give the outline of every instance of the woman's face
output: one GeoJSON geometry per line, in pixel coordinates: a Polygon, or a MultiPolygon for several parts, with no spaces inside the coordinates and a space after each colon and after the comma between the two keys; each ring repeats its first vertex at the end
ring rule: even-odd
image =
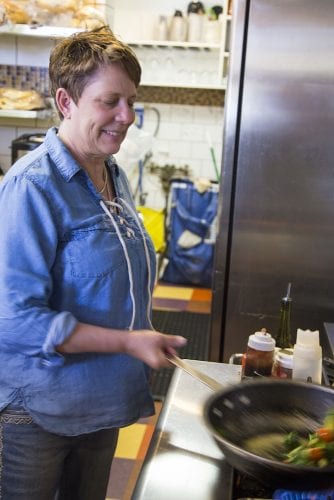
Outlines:
{"type": "Polygon", "coordinates": [[[99,69],[86,86],[77,104],[69,97],[63,122],[60,128],[60,136],[67,144],[77,158],[84,160],[104,158],[108,155],[117,153],[130,125],[134,122],[135,117],[134,106],[136,95],[136,86],[119,65],[116,64],[99,69]]]}

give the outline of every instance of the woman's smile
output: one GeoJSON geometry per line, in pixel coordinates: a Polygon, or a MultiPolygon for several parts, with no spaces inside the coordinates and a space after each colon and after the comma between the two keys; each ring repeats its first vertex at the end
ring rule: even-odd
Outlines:
{"type": "Polygon", "coordinates": [[[60,136],[81,163],[83,158],[78,157],[79,151],[73,151],[73,144],[81,144],[81,149],[91,156],[104,158],[109,155],[118,152],[129,127],[135,120],[134,104],[136,97],[136,87],[121,66],[115,65],[100,68],[95,74],[85,88],[77,104],[72,99],[69,114],[69,119],[60,126],[60,136]]]}

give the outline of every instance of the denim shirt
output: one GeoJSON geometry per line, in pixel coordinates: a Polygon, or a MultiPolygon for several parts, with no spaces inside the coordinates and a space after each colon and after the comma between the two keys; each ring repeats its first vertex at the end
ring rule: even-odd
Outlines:
{"type": "Polygon", "coordinates": [[[154,248],[140,221],[136,219],[134,206],[125,174],[110,156],[108,166],[121,207],[110,218],[101,204],[102,199],[85,171],[78,164],[58,137],[56,128],[47,131],[44,143],[24,156],[8,171],[0,185],[0,411],[10,403],[20,401],[36,422],[48,431],[65,435],[76,435],[110,427],[120,427],[131,424],[141,417],[153,414],[154,407],[149,388],[149,369],[143,362],[123,353],[102,354],[98,353],[60,354],[55,350],[72,332],[78,322],[119,329],[152,328],[150,317],[155,268],[154,248]]]}

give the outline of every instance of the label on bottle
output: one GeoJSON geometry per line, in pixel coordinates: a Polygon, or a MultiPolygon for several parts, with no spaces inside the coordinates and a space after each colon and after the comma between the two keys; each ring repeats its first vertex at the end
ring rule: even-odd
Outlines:
{"type": "Polygon", "coordinates": [[[293,379],[305,381],[311,381],[320,384],[322,377],[322,350],[320,346],[315,345],[299,344],[297,343],[294,348],[293,365],[293,379]]]}

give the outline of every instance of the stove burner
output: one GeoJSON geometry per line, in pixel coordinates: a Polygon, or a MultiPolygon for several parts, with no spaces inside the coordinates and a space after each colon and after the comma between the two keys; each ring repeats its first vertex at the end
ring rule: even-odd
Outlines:
{"type": "Polygon", "coordinates": [[[277,489],[275,490],[258,482],[256,479],[232,469],[233,478],[234,476],[233,486],[232,500],[244,500],[255,499],[259,500],[263,499],[282,500],[334,500],[334,489],[330,490],[316,491],[305,491],[277,489]]]}
{"type": "Polygon", "coordinates": [[[234,483],[232,498],[233,500],[249,498],[266,499],[273,499],[274,490],[271,488],[260,483],[254,478],[243,473],[233,470],[232,475],[233,473],[234,478],[233,485],[234,483]]]}

